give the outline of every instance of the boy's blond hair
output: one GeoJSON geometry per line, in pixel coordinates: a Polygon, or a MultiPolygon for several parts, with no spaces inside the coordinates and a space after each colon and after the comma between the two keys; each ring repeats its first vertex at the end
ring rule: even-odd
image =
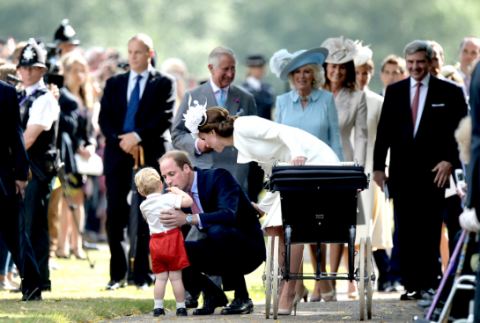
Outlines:
{"type": "Polygon", "coordinates": [[[149,167],[140,170],[135,176],[135,183],[137,187],[143,194],[148,195],[154,193],[162,185],[159,173],[153,168],[149,167]]]}

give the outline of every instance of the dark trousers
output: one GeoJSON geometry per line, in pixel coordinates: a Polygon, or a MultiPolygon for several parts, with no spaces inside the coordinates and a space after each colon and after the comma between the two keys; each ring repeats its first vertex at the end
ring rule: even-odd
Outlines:
{"type": "Polygon", "coordinates": [[[263,188],[264,177],[265,175],[263,169],[255,162],[251,162],[249,166],[248,181],[248,196],[251,201],[257,203],[258,201],[258,197],[263,188]]]}
{"type": "Polygon", "coordinates": [[[30,291],[31,292],[36,288],[42,288],[42,279],[35,258],[34,251],[25,230],[25,214],[21,208],[21,198],[19,195],[13,196],[6,196],[0,193],[0,204],[2,207],[1,217],[2,221],[0,228],[0,233],[10,252],[14,262],[19,270],[22,278],[22,292],[30,291]]]}
{"type": "Polygon", "coordinates": [[[456,235],[461,229],[459,222],[459,217],[463,210],[462,203],[461,199],[457,194],[446,199],[445,205],[444,216],[444,221],[448,230],[449,243],[449,247],[450,255],[453,254],[456,245],[455,240],[456,235]]]}
{"type": "MultiPolygon", "coordinates": [[[[127,251],[127,239],[126,237],[130,214],[130,207],[127,202],[126,198],[131,188],[131,169],[125,169],[119,168],[106,177],[107,213],[106,227],[111,256],[110,263],[110,274],[111,280],[119,281],[127,279],[129,270],[129,263],[127,251]]],[[[137,285],[149,284],[153,281],[149,275],[150,268],[148,256],[149,250],[149,238],[150,238],[148,226],[140,215],[137,243],[137,252],[135,256],[133,278],[137,285]]],[[[137,213],[140,214],[140,209],[137,213]]]]}
{"type": "Polygon", "coordinates": [[[223,290],[226,291],[235,290],[235,297],[244,298],[249,298],[244,276],[254,271],[264,261],[266,253],[263,238],[260,231],[253,238],[233,228],[220,225],[214,225],[207,230],[208,238],[198,241],[186,241],[185,244],[186,251],[190,262],[190,266],[184,269],[182,275],[185,288],[191,295],[196,295],[202,291],[208,295],[218,295],[223,292],[208,278],[204,274],[208,274],[222,276],[223,290]]]}
{"type": "Polygon", "coordinates": [[[432,188],[432,185],[426,186],[418,185],[414,188],[406,189],[394,197],[394,208],[397,216],[398,224],[398,240],[400,267],[403,284],[408,292],[432,289],[438,288],[438,280],[437,276],[440,269],[440,264],[438,259],[444,208],[445,202],[444,189],[432,188]]]}
{"type": "Polygon", "coordinates": [[[391,282],[392,283],[397,281],[401,283],[400,266],[398,250],[399,249],[398,236],[398,223],[397,219],[396,212],[394,212],[394,225],[393,242],[393,246],[390,258],[384,249],[379,249],[373,253],[374,257],[379,273],[379,283],[391,282]]]}
{"type": "Polygon", "coordinates": [[[53,185],[53,180],[43,181],[33,175],[32,180],[30,180],[25,191],[25,199],[24,203],[25,207],[25,216],[26,232],[33,247],[35,256],[42,279],[42,288],[50,289],[51,287],[49,265],[48,267],[49,257],[50,241],[48,227],[48,213],[50,197],[53,185]]]}

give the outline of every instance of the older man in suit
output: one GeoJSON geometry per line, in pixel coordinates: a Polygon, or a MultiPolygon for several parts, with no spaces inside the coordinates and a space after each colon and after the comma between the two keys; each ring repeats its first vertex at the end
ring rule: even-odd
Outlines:
{"type": "Polygon", "coordinates": [[[195,201],[190,210],[161,210],[160,220],[166,226],[178,226],[197,227],[205,233],[205,238],[198,241],[186,241],[185,246],[191,265],[183,270],[183,279],[186,290],[195,295],[202,291],[204,292],[204,306],[194,311],[193,315],[206,315],[214,313],[215,308],[226,305],[228,301],[223,291],[202,273],[222,276],[223,290],[228,291],[233,290],[235,299],[221,311],[221,315],[238,314],[250,314],[253,310],[253,304],[249,296],[244,276],[254,271],[265,259],[266,252],[264,239],[256,213],[240,184],[227,170],[219,168],[204,170],[193,166],[184,152],[172,151],[164,155],[160,160],[160,169],[166,184],[170,187],[177,187],[190,194],[195,201]]]}
{"type": "Polygon", "coordinates": [[[33,249],[25,230],[25,213],[19,209],[21,199],[24,198],[28,175],[29,161],[25,147],[17,97],[15,88],[0,80],[0,108],[2,115],[0,119],[0,134],[3,139],[0,143],[0,184],[0,205],[2,205],[0,233],[6,243],[21,274],[22,280],[21,290],[23,294],[23,301],[41,300],[42,278],[38,268],[33,249]]]}
{"type": "MultiPolygon", "coordinates": [[[[126,201],[131,185],[131,174],[134,163],[134,157],[138,156],[138,145],[143,146],[145,157],[145,165],[158,169],[158,160],[164,153],[164,141],[162,134],[170,127],[173,108],[176,96],[176,83],[172,76],[156,71],[150,64],[154,53],[152,39],[145,34],[138,34],[130,39],[128,43],[128,58],[131,69],[129,72],[110,78],[107,82],[101,104],[101,109],[99,117],[99,125],[106,138],[106,144],[104,156],[104,173],[106,177],[107,197],[107,234],[111,254],[110,267],[111,280],[106,287],[111,290],[126,286],[127,271],[129,267],[127,259],[125,230],[129,221],[129,206],[126,201]]],[[[134,266],[134,279],[137,287],[145,289],[152,282],[149,273],[148,249],[149,237],[148,226],[140,215],[137,249],[134,266]]]]}
{"type": "Polygon", "coordinates": [[[257,115],[256,103],[252,95],[231,83],[234,81],[237,62],[233,51],[227,47],[223,46],[219,46],[212,50],[208,58],[208,65],[211,75],[211,79],[197,88],[186,93],[180,105],[173,124],[172,139],[174,144],[179,148],[188,152],[190,158],[194,166],[204,169],[217,168],[226,168],[236,178],[241,185],[244,185],[248,172],[249,164],[237,164],[237,148],[225,149],[222,153],[218,153],[207,147],[204,140],[194,139],[186,128],[183,120],[183,114],[189,109],[188,102],[191,96],[192,102],[196,100],[202,105],[207,101],[207,109],[214,106],[219,106],[227,109],[230,115],[257,115]]]}
{"type": "Polygon", "coordinates": [[[402,81],[390,85],[387,90],[378,127],[374,153],[374,180],[381,188],[388,184],[389,191],[393,200],[398,222],[400,266],[406,293],[401,296],[401,300],[429,298],[438,284],[436,274],[439,266],[438,254],[445,198],[445,185],[453,169],[461,167],[454,137],[454,132],[461,118],[467,114],[466,98],[461,87],[453,83],[440,80],[429,73],[430,66],[433,56],[433,49],[427,42],[417,40],[405,46],[405,56],[410,77],[402,81]],[[385,161],[389,147],[391,152],[388,183],[385,171],[385,161]]]}

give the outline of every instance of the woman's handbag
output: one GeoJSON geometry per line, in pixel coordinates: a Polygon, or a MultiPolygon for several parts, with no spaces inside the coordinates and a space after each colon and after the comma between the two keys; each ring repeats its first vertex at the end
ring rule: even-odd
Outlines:
{"type": "Polygon", "coordinates": [[[75,153],[74,157],[75,159],[77,171],[78,173],[83,175],[100,176],[103,174],[103,162],[100,156],[96,154],[92,154],[88,160],[84,159],[79,153],[75,153]]]}

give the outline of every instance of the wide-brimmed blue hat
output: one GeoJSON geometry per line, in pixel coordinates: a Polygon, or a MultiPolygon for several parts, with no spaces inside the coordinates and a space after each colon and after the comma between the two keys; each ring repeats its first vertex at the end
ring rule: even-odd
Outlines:
{"type": "Polygon", "coordinates": [[[270,67],[273,73],[277,75],[282,81],[287,81],[287,77],[289,73],[302,66],[309,64],[315,64],[321,66],[325,60],[329,53],[327,49],[322,47],[319,47],[308,50],[300,50],[292,54],[288,53],[288,51],[284,49],[280,50],[274,54],[270,60],[270,67]]]}

